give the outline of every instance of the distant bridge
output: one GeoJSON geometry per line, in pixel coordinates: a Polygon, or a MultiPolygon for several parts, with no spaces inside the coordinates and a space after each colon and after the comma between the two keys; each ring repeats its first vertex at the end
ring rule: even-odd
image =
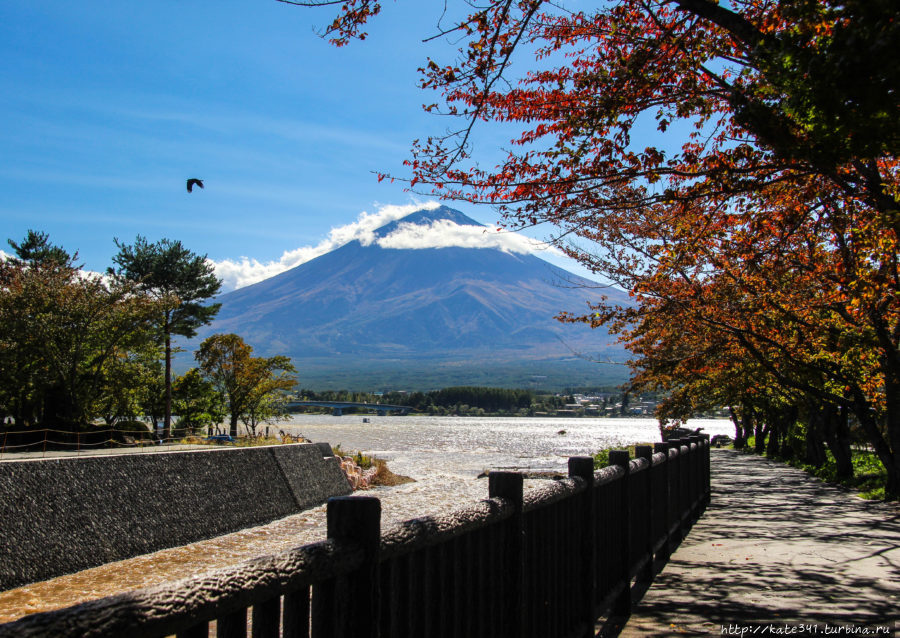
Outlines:
{"type": "Polygon", "coordinates": [[[410,406],[405,406],[376,403],[377,404],[368,403],[341,401],[294,401],[287,404],[287,408],[304,407],[326,407],[331,408],[333,416],[342,416],[344,409],[353,408],[362,408],[376,411],[382,415],[392,412],[398,412],[402,415],[408,414],[413,408],[410,406]]]}

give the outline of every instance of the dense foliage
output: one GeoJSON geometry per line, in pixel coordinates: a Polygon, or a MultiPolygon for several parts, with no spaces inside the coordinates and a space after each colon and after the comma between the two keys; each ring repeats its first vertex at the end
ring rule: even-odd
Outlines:
{"type": "Polygon", "coordinates": [[[13,431],[47,428],[69,432],[88,430],[101,418],[106,425],[146,431],[139,419],[168,425],[172,404],[179,419],[172,432],[164,428],[163,437],[168,440],[171,434],[201,433],[230,414],[232,436],[240,420],[253,435],[259,423],[285,413],[284,395],[293,385],[293,367],[286,357],[257,358],[250,356],[251,348],[235,335],[215,335],[206,340],[196,355],[201,365],[170,382],[171,334],[193,336],[197,327],[211,320],[219,305],[204,306],[199,302],[218,291],[219,284],[207,262],[169,239],[151,245],[139,237],[134,247],[118,244],[120,251],[113,261],[120,267],[106,277],[82,271],[76,263],[77,257],[50,243],[47,234],[30,231],[22,242],[9,241],[16,255],[0,263],[0,418],[13,420],[13,431]]]}
{"type": "Polygon", "coordinates": [[[151,398],[141,378],[152,373],[145,364],[152,357],[156,347],[152,320],[163,308],[165,302],[140,295],[130,282],[108,282],[99,276],[82,273],[73,264],[74,259],[49,243],[46,236],[29,233],[29,238],[21,244],[12,243],[18,257],[0,262],[0,412],[12,416],[18,427],[39,423],[52,427],[72,430],[96,418],[132,417],[143,412],[142,404],[151,398]]]}
{"type": "Polygon", "coordinates": [[[483,409],[487,412],[514,412],[524,408],[530,408],[534,400],[533,393],[527,390],[514,390],[498,388],[464,387],[447,388],[427,393],[433,405],[444,406],[451,406],[459,404],[465,404],[483,409]]]}
{"type": "MultiPolygon", "coordinates": [[[[446,134],[413,143],[409,183],[453,199],[496,205],[514,229],[549,222],[560,247],[585,267],[632,292],[636,305],[626,308],[603,304],[562,318],[614,329],[634,353],[635,387],[672,391],[659,416],[681,420],[708,404],[732,405],[737,423],[762,422],[773,451],[784,444],[789,428],[801,423],[811,461],[820,463],[825,443],[837,458],[845,451],[851,415],[887,470],[887,493],[900,495],[900,267],[900,189],[897,152],[900,147],[900,65],[886,63],[900,47],[900,28],[895,4],[886,0],[802,0],[713,2],[709,0],[620,0],[573,12],[547,0],[489,0],[464,7],[465,16],[441,27],[459,46],[454,60],[444,63],[429,59],[422,69],[422,88],[438,92],[440,102],[427,106],[460,122],[446,134]],[[514,131],[507,155],[492,168],[474,162],[478,124],[489,121],[514,131]]],[[[362,27],[381,7],[371,0],[346,0],[328,32],[338,45],[363,34],[362,27]]]]}

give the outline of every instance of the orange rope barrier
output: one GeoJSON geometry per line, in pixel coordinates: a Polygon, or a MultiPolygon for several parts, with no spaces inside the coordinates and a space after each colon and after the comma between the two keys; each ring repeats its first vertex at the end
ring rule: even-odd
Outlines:
{"type": "Polygon", "coordinates": [[[39,432],[49,432],[65,434],[85,434],[109,432],[117,432],[123,434],[134,434],[134,433],[147,435],[152,434],[148,426],[148,429],[140,430],[121,430],[114,428],[108,428],[95,430],[79,431],[60,430],[49,428],[34,429],[11,431],[5,431],[4,434],[27,434],[39,432]]]}
{"type": "Polygon", "coordinates": [[[18,449],[16,448],[31,447],[41,445],[40,441],[36,442],[16,445],[9,445],[5,446],[5,450],[18,449]]]}
{"type": "MultiPolygon", "coordinates": [[[[164,439],[154,436],[155,432],[150,428],[142,430],[121,430],[110,428],[74,432],[49,428],[9,431],[3,432],[2,445],[0,445],[0,456],[33,451],[40,446],[43,458],[55,452],[69,453],[73,451],[78,452],[92,452],[101,448],[120,449],[124,448],[145,450],[149,453],[174,444],[184,438],[171,436],[164,439]],[[10,435],[30,435],[31,441],[24,443],[10,443],[10,435]],[[135,435],[131,441],[121,440],[108,435],[112,434],[122,436],[135,435]],[[67,435],[65,439],[51,436],[53,434],[67,435]],[[105,434],[106,438],[90,441],[94,438],[105,434]]],[[[200,444],[205,436],[201,435],[187,435],[201,438],[192,444],[200,444]]]]}
{"type": "MultiPolygon", "coordinates": [[[[0,458],[12,459],[18,454],[33,454],[41,450],[40,459],[59,455],[68,455],[73,452],[78,453],[94,454],[101,449],[128,449],[144,453],[163,451],[180,442],[190,445],[208,445],[216,441],[207,439],[205,427],[200,434],[187,434],[180,436],[158,437],[160,430],[150,427],[142,430],[121,430],[114,428],[78,431],[70,431],[48,428],[3,431],[0,441],[0,458]],[[24,438],[16,440],[17,435],[24,438]],[[58,438],[54,435],[65,435],[58,438]]],[[[249,437],[242,435],[235,438],[239,441],[249,437]]]]}

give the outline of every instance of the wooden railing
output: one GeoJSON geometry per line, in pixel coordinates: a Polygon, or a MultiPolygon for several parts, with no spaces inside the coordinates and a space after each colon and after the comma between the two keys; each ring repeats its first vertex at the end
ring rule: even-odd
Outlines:
{"type": "Polygon", "coordinates": [[[43,636],[102,636],[204,638],[259,637],[409,637],[432,636],[544,638],[593,636],[598,618],[628,618],[633,590],[652,579],[660,560],[665,560],[709,500],[709,442],[704,436],[639,447],[635,460],[622,450],[610,453],[610,466],[595,472],[590,457],[569,458],[569,477],[523,495],[523,476],[512,472],[490,473],[488,499],[446,516],[413,519],[380,533],[380,501],[369,497],[331,498],[327,508],[328,539],[317,543],[175,583],[98,600],[57,611],[35,614],[0,626],[0,638],[43,636]]]}

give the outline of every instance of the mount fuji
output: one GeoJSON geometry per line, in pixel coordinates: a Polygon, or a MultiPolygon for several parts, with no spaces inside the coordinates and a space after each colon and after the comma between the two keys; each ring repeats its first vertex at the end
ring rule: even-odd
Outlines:
{"type": "Polygon", "coordinates": [[[579,277],[528,253],[518,253],[494,247],[464,247],[392,248],[390,240],[402,233],[415,238],[415,231],[435,228],[484,227],[455,209],[440,207],[420,210],[380,227],[368,244],[357,239],[273,277],[219,296],[222,307],[212,325],[204,327],[191,346],[212,333],[235,332],[254,348],[255,356],[289,355],[297,368],[299,386],[315,389],[424,389],[453,385],[487,385],[552,388],[605,385],[623,382],[628,369],[620,365],[600,365],[586,359],[623,362],[626,353],[605,331],[558,322],[553,316],[564,310],[580,313],[603,295],[618,303],[628,303],[627,294],[579,277]]]}

